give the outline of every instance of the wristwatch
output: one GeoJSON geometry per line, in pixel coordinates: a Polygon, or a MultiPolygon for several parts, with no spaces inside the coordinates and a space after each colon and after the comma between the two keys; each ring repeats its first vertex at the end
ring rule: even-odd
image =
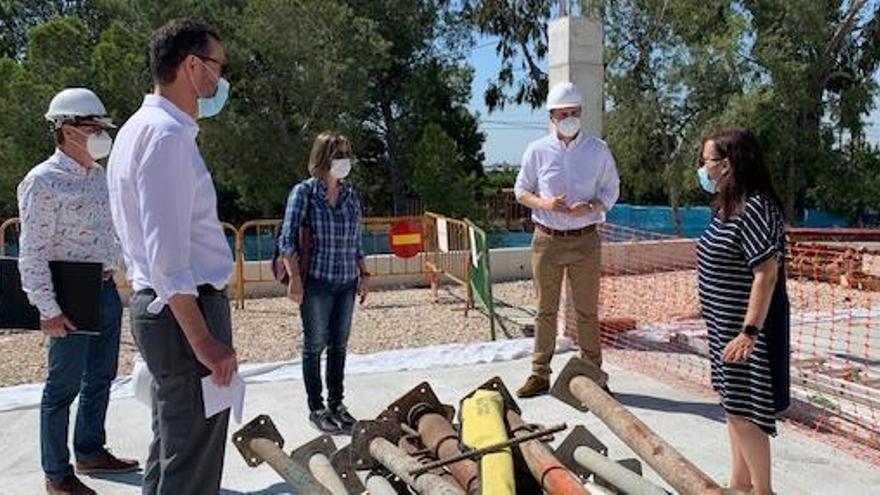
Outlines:
{"type": "Polygon", "coordinates": [[[740,333],[742,333],[752,338],[756,338],[762,329],[754,325],[745,325],[740,333]]]}
{"type": "Polygon", "coordinates": [[[358,275],[362,278],[371,277],[372,274],[370,272],[364,271],[365,272],[362,272],[358,275]]]}

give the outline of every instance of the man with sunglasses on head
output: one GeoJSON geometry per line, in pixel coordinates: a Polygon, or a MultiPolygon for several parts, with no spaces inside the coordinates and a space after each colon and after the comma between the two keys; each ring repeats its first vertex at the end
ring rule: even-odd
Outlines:
{"type": "Polygon", "coordinates": [[[130,472],[139,469],[136,461],[117,458],[106,449],[105,421],[111,383],[117,372],[122,306],[111,274],[120,261],[119,245],[112,226],[105,172],[97,162],[108,155],[113,141],[106,131],[113,126],[101,101],[92,91],[84,88],[68,88],[57,94],[51,101],[45,117],[50,123],[56,145],[54,154],[30,171],[17,188],[21,223],[19,267],[22,284],[30,303],[39,310],[41,331],[51,338],[48,353],[48,374],[41,400],[40,423],[41,462],[46,478],[46,491],[51,494],[95,494],[77,478],[71,465],[68,447],[69,407],[79,395],[74,435],[75,470],[82,474],[130,472]],[[101,326],[97,335],[76,334],[76,328],[60,308],[53,285],[49,261],[100,262],[104,268],[104,281],[101,299],[101,326]]]}
{"type": "Polygon", "coordinates": [[[148,55],[155,89],[119,131],[109,166],[109,185],[113,220],[120,240],[133,291],[130,303],[133,336],[154,381],[151,392],[153,438],[145,468],[143,494],[216,494],[220,488],[229,412],[224,411],[205,419],[201,380],[209,374],[216,385],[228,386],[237,372],[237,359],[232,344],[230,310],[226,289],[233,272],[233,258],[218,218],[216,193],[212,178],[195,142],[199,129],[197,119],[215,116],[224,105],[230,87],[222,75],[226,58],[218,33],[203,23],[187,19],[174,19],[152,33],[148,55]]]}

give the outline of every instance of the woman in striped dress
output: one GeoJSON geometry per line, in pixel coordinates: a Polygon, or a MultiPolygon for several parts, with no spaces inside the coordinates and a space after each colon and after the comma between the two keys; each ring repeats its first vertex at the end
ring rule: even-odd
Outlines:
{"type": "Polygon", "coordinates": [[[703,188],[714,195],[712,220],[698,242],[698,284],[702,315],[708,328],[713,388],[718,392],[727,415],[727,426],[732,455],[730,484],[733,489],[752,490],[755,495],[771,495],[770,455],[769,436],[776,435],[775,416],[789,406],[789,307],[785,284],[785,254],[783,217],[779,201],[756,139],[751,132],[741,129],[725,129],[714,134],[703,142],[698,175],[703,188]]]}

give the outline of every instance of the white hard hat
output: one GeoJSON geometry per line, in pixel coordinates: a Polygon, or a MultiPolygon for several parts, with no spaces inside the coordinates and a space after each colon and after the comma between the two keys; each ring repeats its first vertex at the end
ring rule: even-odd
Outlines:
{"type": "Polygon", "coordinates": [[[97,121],[109,127],[115,127],[110,119],[102,102],[91,90],[84,88],[67,88],[58,93],[50,102],[45,118],[51,122],[57,130],[65,121],[78,120],[92,120],[97,121]]]}
{"type": "Polygon", "coordinates": [[[550,110],[569,107],[582,106],[583,100],[583,96],[579,89],[571,82],[562,82],[555,84],[548,94],[547,101],[547,109],[550,110]]]}

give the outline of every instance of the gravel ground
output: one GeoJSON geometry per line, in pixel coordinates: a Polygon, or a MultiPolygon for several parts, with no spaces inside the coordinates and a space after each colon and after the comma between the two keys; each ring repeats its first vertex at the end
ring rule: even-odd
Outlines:
{"type": "MultiPolygon", "coordinates": [[[[427,289],[410,289],[374,292],[366,305],[356,307],[349,349],[357,353],[462,342],[485,341],[489,336],[488,320],[477,311],[464,315],[463,291],[457,287],[440,290],[438,302],[433,302],[427,289]]],[[[668,322],[675,318],[693,315],[697,310],[694,272],[670,272],[649,275],[606,277],[602,280],[601,317],[631,317],[642,323],[668,322]]],[[[240,362],[268,362],[293,359],[299,355],[301,342],[301,322],[291,303],[283,298],[247,300],[245,310],[233,310],[234,339],[240,362]]],[[[46,373],[45,356],[47,343],[39,332],[0,332],[0,386],[44,381],[46,373]]],[[[789,281],[789,291],[794,311],[816,311],[880,305],[880,293],[862,292],[821,283],[789,281]]],[[[531,281],[518,281],[493,285],[495,299],[512,306],[532,309],[534,305],[531,281]]],[[[124,375],[130,372],[136,350],[131,337],[127,309],[124,315],[118,374],[124,375]]]]}

